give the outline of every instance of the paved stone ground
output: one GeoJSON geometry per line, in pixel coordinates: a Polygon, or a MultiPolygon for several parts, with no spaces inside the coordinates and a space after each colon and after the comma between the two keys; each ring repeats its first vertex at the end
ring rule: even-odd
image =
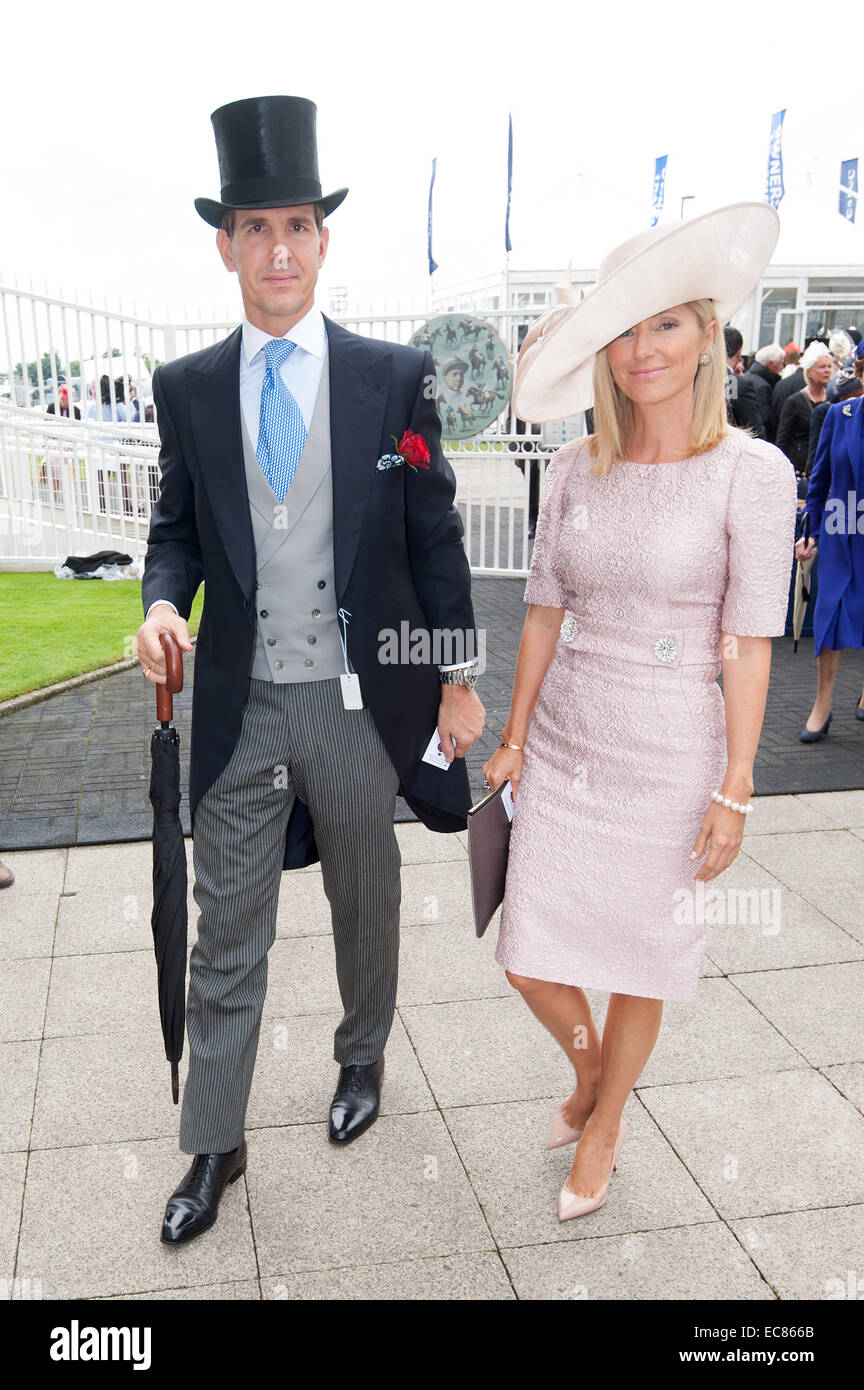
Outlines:
{"type": "MultiPolygon", "coordinates": [[[[331,1034],[339,1015],[327,908],[318,867],[284,876],[248,1124],[249,1172],[225,1193],[218,1225],[190,1246],[170,1251],[157,1240],[163,1204],[185,1169],[159,1029],[149,925],[149,843],[9,853],[18,881],[1,895],[0,943],[0,1286],[50,1298],[293,1299],[822,1299],[861,1276],[864,1241],[864,910],[864,791],[758,799],[742,854],[717,886],[749,895],[737,923],[712,925],[697,1005],[668,1005],[657,1048],[626,1108],[630,1129],[606,1207],[587,1218],[559,1224],[555,1199],[571,1163],[570,1151],[545,1152],[546,1129],[571,1080],[568,1066],[494,963],[495,924],[480,943],[471,931],[465,837],[433,835],[418,824],[397,827],[404,858],[402,947],[397,1017],[388,1047],[382,1118],[344,1152],[328,1144],[324,1121],[336,1076],[331,1034]]],[[[599,1022],[607,996],[589,993],[599,1022]]]]}
{"type": "MultiPolygon", "coordinates": [[[[0,718],[0,850],[139,840],[151,834],[152,818],[147,795],[150,737],[155,720],[155,696],[135,669],[95,682],[0,718]]],[[[797,736],[811,707],[815,686],[812,637],[804,637],[795,656],[790,638],[776,638],[767,712],[755,773],[756,788],[762,795],[847,790],[864,787],[864,725],[852,715],[864,683],[864,652],[844,652],[836,688],[834,721],[828,739],[817,745],[801,746],[797,736]]],[[[484,737],[471,751],[467,761],[476,798],[482,795],[481,766],[497,744],[507,713],[524,612],[522,579],[480,578],[473,583],[477,624],[486,631],[487,667],[480,689],[488,714],[484,737]]],[[[186,688],[175,701],[176,724],[181,731],[184,787],[188,774],[192,664],[186,659],[186,688]]],[[[402,802],[398,819],[413,818],[402,802]]],[[[190,831],[184,797],[184,829],[190,831]]]]}

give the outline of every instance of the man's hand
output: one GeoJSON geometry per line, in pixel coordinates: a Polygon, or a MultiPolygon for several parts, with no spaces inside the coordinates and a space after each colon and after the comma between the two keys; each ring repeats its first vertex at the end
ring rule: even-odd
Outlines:
{"type": "Polygon", "coordinates": [[[485,721],[485,709],[475,691],[466,686],[443,685],[438,715],[438,727],[444,755],[448,763],[452,762],[454,757],[464,758],[468,749],[482,734],[485,721]]]}
{"type": "Polygon", "coordinates": [[[169,631],[174,635],[182,652],[192,650],[186,621],[174,612],[169,604],[160,603],[154,606],[149,617],[139,629],[136,635],[136,653],[146,677],[153,683],[166,684],[165,658],[159,635],[162,631],[169,631]]]}

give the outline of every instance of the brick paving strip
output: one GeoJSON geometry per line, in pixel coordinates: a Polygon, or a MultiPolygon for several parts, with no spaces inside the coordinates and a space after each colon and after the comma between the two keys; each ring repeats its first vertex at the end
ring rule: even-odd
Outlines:
{"type": "MultiPolygon", "coordinates": [[[[134,660],[63,683],[57,692],[40,691],[0,706],[0,849],[42,848],[141,840],[151,834],[152,818],[148,797],[150,735],[155,723],[155,698],[134,660]]],[[[835,687],[834,719],[828,739],[817,745],[802,746],[797,738],[816,693],[812,637],[804,637],[795,655],[790,638],[774,638],[771,687],[755,774],[758,795],[798,794],[864,788],[864,723],[854,720],[854,709],[864,684],[864,652],[845,651],[835,687]]],[[[506,717],[525,609],[523,579],[477,578],[473,584],[476,622],[486,633],[486,668],[478,689],[487,711],[487,728],[467,757],[475,797],[483,795],[481,766],[496,746],[506,717]]],[[[175,700],[175,722],[181,734],[181,777],[187,786],[193,661],[186,660],[184,690],[175,700]]],[[[399,822],[414,819],[401,798],[396,814],[399,822]]],[[[189,834],[188,809],[184,794],[183,827],[189,834]]]]}

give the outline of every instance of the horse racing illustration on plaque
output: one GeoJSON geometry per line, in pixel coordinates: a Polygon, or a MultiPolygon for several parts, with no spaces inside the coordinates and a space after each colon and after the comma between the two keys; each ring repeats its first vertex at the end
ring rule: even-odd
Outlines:
{"type": "Polygon", "coordinates": [[[427,350],[432,354],[437,376],[437,402],[444,438],[456,440],[466,439],[481,433],[495,421],[509,403],[512,381],[508,350],[494,328],[487,322],[463,313],[437,316],[426,322],[410,339],[410,344],[427,350]]]}

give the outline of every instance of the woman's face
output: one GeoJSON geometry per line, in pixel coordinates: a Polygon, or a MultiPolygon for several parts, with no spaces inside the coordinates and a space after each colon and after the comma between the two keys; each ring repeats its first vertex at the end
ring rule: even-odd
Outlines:
{"type": "Polygon", "coordinates": [[[716,332],[716,323],[710,323],[706,329],[702,329],[693,310],[687,305],[679,305],[640,322],[607,344],[606,352],[613,378],[621,391],[636,405],[655,405],[667,402],[684,393],[691,393],[700,354],[710,348],[716,332]]]}
{"type": "Polygon", "coordinates": [[[816,360],[806,373],[807,378],[810,384],[816,387],[826,387],[831,377],[833,364],[830,355],[825,355],[816,360]]]}

